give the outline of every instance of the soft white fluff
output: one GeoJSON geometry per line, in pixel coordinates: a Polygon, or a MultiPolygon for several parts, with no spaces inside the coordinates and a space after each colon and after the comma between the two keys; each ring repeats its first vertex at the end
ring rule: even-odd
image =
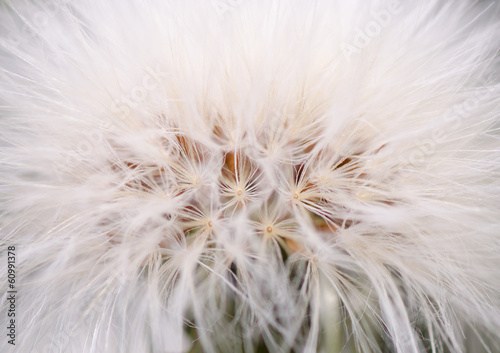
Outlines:
{"type": "MultiPolygon", "coordinates": [[[[15,349],[0,336],[0,351],[31,352],[266,352],[500,352],[500,86],[498,56],[500,37],[498,6],[471,1],[209,0],[123,0],[45,1],[5,0],[0,5],[0,253],[0,291],[7,290],[6,248],[17,247],[17,336],[15,349]]],[[[3,333],[8,321],[4,294],[0,321],[3,333]]]]}

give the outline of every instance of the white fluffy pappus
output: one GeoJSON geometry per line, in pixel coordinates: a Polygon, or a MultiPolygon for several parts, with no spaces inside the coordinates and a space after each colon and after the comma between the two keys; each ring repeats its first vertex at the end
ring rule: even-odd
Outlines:
{"type": "Polygon", "coordinates": [[[0,273],[2,352],[39,353],[313,352],[338,353],[500,352],[500,78],[499,74],[500,6],[476,1],[205,0],[103,0],[2,1],[0,7],[0,273]],[[8,342],[8,247],[16,247],[15,346],[8,342]]]}

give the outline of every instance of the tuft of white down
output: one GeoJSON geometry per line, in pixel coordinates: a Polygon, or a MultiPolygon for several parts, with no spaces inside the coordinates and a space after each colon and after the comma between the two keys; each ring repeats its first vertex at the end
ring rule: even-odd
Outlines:
{"type": "Polygon", "coordinates": [[[16,247],[16,347],[2,333],[0,351],[21,353],[122,352],[147,353],[214,352],[500,352],[500,78],[499,74],[500,14],[498,5],[474,1],[207,0],[115,0],[51,1],[5,0],[0,5],[0,252],[1,332],[8,326],[7,248],[16,247]]]}

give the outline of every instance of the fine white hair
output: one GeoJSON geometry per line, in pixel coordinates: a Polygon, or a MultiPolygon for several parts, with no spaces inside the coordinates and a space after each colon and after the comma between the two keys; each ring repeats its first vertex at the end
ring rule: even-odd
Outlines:
{"type": "Polygon", "coordinates": [[[10,325],[7,249],[15,249],[15,347],[4,333],[0,338],[1,352],[36,353],[326,352],[343,353],[500,352],[500,79],[500,6],[486,1],[447,0],[167,0],[5,0],[0,3],[0,267],[0,332],[10,325]]]}

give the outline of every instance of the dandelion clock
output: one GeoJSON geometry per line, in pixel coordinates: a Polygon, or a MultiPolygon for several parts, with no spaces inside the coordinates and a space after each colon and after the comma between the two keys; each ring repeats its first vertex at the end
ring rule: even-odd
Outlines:
{"type": "Polygon", "coordinates": [[[499,353],[500,344],[500,6],[495,1],[317,0],[2,0],[0,4],[0,351],[20,353],[207,353],[245,352],[400,353],[499,353]]]}

